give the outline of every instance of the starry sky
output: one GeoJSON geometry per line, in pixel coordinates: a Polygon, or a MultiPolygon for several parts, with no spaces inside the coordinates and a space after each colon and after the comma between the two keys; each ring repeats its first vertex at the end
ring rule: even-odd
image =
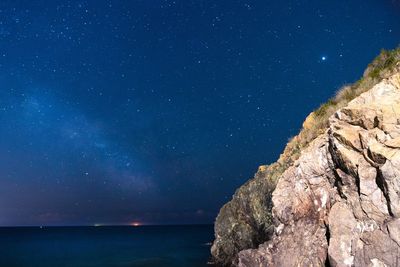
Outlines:
{"type": "Polygon", "coordinates": [[[395,48],[400,42],[400,7],[397,1],[373,0],[246,1],[238,0],[205,1],[201,0],[63,1],[52,0],[24,1],[0,1],[0,225],[62,225],[133,224],[212,223],[220,207],[229,200],[237,187],[253,176],[258,166],[275,161],[289,138],[297,133],[305,116],[332,95],[340,86],[358,79],[366,66],[383,48],[395,48]]]}

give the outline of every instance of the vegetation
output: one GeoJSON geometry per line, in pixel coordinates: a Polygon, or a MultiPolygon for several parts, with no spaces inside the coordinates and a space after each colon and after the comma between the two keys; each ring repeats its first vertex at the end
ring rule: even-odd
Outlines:
{"type": "Polygon", "coordinates": [[[388,50],[382,50],[381,53],[378,58],[374,62],[370,64],[371,69],[369,73],[368,72],[369,77],[373,78],[374,79],[379,79],[381,76],[381,72],[389,70],[390,71],[392,71],[399,59],[399,55],[398,50],[386,51],[388,50]]]}
{"type": "Polygon", "coordinates": [[[337,110],[347,105],[352,100],[364,92],[366,92],[383,79],[388,77],[394,72],[400,61],[400,47],[392,51],[382,50],[379,56],[374,59],[368,66],[364,73],[363,77],[358,81],[351,85],[345,85],[330,99],[307,117],[299,134],[291,139],[288,143],[284,151],[277,162],[272,164],[262,171],[265,175],[267,179],[276,182],[284,171],[293,164],[294,161],[299,157],[302,150],[309,145],[309,143],[326,130],[328,126],[328,119],[337,110]]]}
{"type": "Polygon", "coordinates": [[[214,256],[230,262],[230,255],[235,255],[244,248],[254,247],[266,240],[273,233],[272,200],[272,195],[278,180],[282,175],[299,157],[302,151],[319,135],[327,130],[329,117],[337,110],[347,105],[350,101],[364,92],[370,89],[384,78],[391,75],[400,59],[400,48],[392,51],[387,51],[383,50],[379,56],[370,64],[364,73],[363,78],[351,85],[344,86],[330,99],[307,117],[299,134],[290,139],[285,148],[278,161],[268,166],[261,166],[258,171],[254,179],[249,180],[248,182],[237,190],[232,200],[222,208],[217,218],[216,227],[217,241],[215,241],[212,250],[214,256]],[[230,242],[234,239],[233,246],[230,242]]]}

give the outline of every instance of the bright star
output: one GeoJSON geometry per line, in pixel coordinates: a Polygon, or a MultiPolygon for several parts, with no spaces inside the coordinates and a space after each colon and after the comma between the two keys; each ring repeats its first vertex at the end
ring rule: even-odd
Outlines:
{"type": "Polygon", "coordinates": [[[326,56],[322,56],[321,59],[322,61],[326,61],[327,59],[327,57],[326,56]]]}

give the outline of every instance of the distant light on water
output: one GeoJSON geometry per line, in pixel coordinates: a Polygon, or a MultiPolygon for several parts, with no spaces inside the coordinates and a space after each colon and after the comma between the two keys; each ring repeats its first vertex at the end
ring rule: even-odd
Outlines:
{"type": "Polygon", "coordinates": [[[133,222],[129,224],[132,226],[137,227],[143,225],[139,222],[133,222]]]}
{"type": "MultiPolygon", "coordinates": [[[[0,267],[23,266],[55,267],[60,266],[85,266],[108,267],[113,263],[134,262],[132,266],[159,266],[166,261],[170,264],[162,266],[204,266],[209,258],[210,242],[214,237],[212,225],[187,225],[172,227],[167,226],[143,227],[134,227],[129,224],[138,223],[142,225],[148,224],[142,221],[126,221],[126,223],[115,223],[107,222],[101,223],[104,227],[89,229],[85,226],[79,227],[49,227],[43,226],[43,231],[39,227],[31,228],[18,227],[2,229],[0,236],[0,267]],[[162,243],[160,240],[159,231],[164,233],[162,243]],[[62,253],[58,253],[54,248],[62,248],[62,253]],[[179,250],[179,255],[175,257],[168,257],[168,255],[176,255],[179,250]],[[68,255],[68,259],[59,256],[62,255],[68,255]]],[[[95,221],[92,225],[97,224],[95,221]]]]}

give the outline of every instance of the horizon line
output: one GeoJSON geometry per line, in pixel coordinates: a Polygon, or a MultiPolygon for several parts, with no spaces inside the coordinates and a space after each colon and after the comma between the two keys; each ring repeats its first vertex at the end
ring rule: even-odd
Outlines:
{"type": "Polygon", "coordinates": [[[167,223],[163,224],[157,223],[152,223],[130,224],[102,224],[98,223],[100,224],[85,224],[63,225],[0,225],[0,228],[40,228],[61,227],[113,227],[134,227],[153,226],[187,226],[214,225],[214,223],[167,223]]]}

